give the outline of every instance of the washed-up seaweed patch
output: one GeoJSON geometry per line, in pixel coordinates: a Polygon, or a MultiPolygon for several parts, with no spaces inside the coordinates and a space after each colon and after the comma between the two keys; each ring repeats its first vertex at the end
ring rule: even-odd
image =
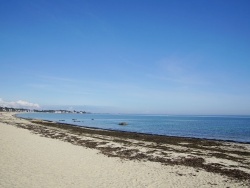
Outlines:
{"type": "Polygon", "coordinates": [[[172,137],[152,135],[114,131],[110,131],[97,129],[84,128],[66,124],[35,120],[31,120],[27,123],[16,123],[15,126],[29,130],[33,133],[41,136],[60,140],[71,143],[75,145],[82,146],[87,148],[96,149],[101,153],[109,157],[118,157],[125,160],[138,160],[158,162],[164,165],[181,165],[196,168],[197,171],[202,170],[223,175],[231,178],[235,180],[239,180],[243,182],[250,183],[250,152],[247,146],[234,144],[233,148],[231,143],[210,140],[176,137],[172,137]],[[207,163],[212,158],[216,158],[224,162],[207,163]],[[232,162],[237,165],[231,165],[232,162]]]}

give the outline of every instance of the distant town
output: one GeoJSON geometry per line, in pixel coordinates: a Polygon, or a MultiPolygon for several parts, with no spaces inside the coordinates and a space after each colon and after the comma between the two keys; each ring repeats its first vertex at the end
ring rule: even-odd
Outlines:
{"type": "Polygon", "coordinates": [[[81,114],[90,113],[88,112],[83,111],[79,111],[71,110],[73,111],[67,110],[38,110],[32,109],[34,110],[29,109],[19,108],[3,107],[0,107],[0,112],[36,112],[51,113],[74,113],[81,114]]]}

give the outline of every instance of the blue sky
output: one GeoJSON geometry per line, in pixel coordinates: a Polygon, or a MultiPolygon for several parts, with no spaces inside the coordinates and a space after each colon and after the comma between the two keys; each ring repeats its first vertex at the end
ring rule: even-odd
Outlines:
{"type": "Polygon", "coordinates": [[[64,0],[1,0],[0,5],[0,74],[2,78],[0,82],[0,102],[10,103],[19,100],[38,104],[43,108],[61,107],[82,109],[94,112],[148,113],[179,114],[239,114],[250,115],[250,1],[246,0],[233,1],[229,0],[200,0],[194,1],[162,0],[108,0],[104,1],[64,0]]]}

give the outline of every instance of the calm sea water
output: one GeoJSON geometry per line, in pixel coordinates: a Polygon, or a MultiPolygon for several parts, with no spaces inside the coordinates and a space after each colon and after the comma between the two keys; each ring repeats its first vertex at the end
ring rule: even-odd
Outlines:
{"type": "Polygon", "coordinates": [[[25,113],[23,114],[18,114],[19,117],[28,118],[48,120],[65,123],[74,124],[74,125],[91,127],[104,129],[115,130],[144,133],[163,135],[187,137],[202,138],[224,140],[228,140],[240,142],[246,142],[250,143],[250,116],[178,116],[156,115],[138,115],[104,114],[64,114],[42,113],[25,113]],[[126,122],[129,124],[126,126],[117,125],[121,122],[126,122]],[[58,120],[64,120],[63,122],[58,120]]]}

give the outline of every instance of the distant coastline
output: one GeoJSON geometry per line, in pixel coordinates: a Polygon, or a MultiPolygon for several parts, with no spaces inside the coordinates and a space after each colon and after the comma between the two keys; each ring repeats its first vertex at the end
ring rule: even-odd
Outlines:
{"type": "Polygon", "coordinates": [[[18,108],[8,107],[4,107],[0,106],[0,112],[33,112],[48,113],[71,113],[82,114],[91,113],[89,112],[84,111],[68,110],[42,110],[32,109],[18,108]]]}

